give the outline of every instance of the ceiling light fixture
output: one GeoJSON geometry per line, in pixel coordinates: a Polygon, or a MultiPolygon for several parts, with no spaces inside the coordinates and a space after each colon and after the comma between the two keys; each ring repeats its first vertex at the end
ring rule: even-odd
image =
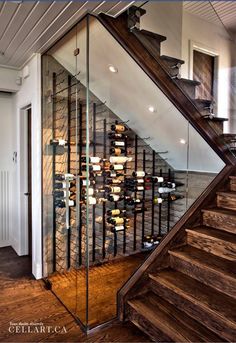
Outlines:
{"type": "Polygon", "coordinates": [[[155,108],[153,106],[149,106],[148,109],[151,113],[154,113],[155,112],[155,108]]]}
{"type": "Polygon", "coordinates": [[[186,144],[186,140],[181,138],[180,141],[181,144],[186,144]]]}
{"type": "Polygon", "coordinates": [[[114,73],[118,73],[118,69],[113,65],[109,65],[108,67],[110,72],[114,73]]]}

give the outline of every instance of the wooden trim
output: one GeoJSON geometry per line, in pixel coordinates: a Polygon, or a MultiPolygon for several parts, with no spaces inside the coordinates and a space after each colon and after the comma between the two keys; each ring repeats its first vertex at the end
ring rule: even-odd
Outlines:
{"type": "Polygon", "coordinates": [[[177,246],[183,241],[183,237],[185,234],[185,228],[188,226],[196,226],[201,219],[201,209],[211,203],[214,198],[216,193],[227,181],[228,176],[233,172],[234,168],[233,166],[225,166],[224,168],[216,177],[206,189],[176,224],[170,232],[165,237],[152,253],[139,268],[120,290],[117,297],[118,301],[118,315],[120,320],[125,320],[125,303],[131,290],[134,289],[134,294],[140,283],[142,279],[146,280],[146,275],[151,266],[156,270],[162,265],[164,259],[167,261],[168,250],[172,247],[177,246]]]}
{"type": "Polygon", "coordinates": [[[180,87],[173,81],[163,66],[160,56],[154,56],[146,49],[143,46],[136,36],[127,29],[127,17],[125,13],[115,19],[104,14],[101,14],[96,17],[101,23],[136,62],[141,68],[150,78],[156,85],[184,116],[226,164],[236,164],[236,159],[222,140],[219,139],[218,135],[210,125],[206,121],[200,120],[202,116],[196,106],[180,87]]]}

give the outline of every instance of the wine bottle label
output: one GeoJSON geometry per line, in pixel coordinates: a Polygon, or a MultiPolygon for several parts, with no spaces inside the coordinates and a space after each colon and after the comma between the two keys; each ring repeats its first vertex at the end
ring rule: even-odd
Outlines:
{"type": "Polygon", "coordinates": [[[110,177],[114,178],[115,177],[118,175],[114,172],[111,172],[110,175],[110,177]]]}
{"type": "Polygon", "coordinates": [[[123,141],[114,141],[113,145],[114,143],[114,146],[123,147],[125,146],[125,142],[123,141]]]}
{"type": "Polygon", "coordinates": [[[112,193],[120,193],[121,192],[121,188],[116,186],[115,187],[111,187],[110,189],[112,193]]]}
{"type": "Polygon", "coordinates": [[[114,170],[123,170],[124,168],[125,167],[121,164],[114,164],[113,167],[114,170]]]}
{"type": "Polygon", "coordinates": [[[65,180],[68,180],[69,181],[74,179],[76,177],[72,174],[66,173],[65,175],[64,173],[65,180]]]}
{"type": "Polygon", "coordinates": [[[89,205],[95,205],[96,203],[96,198],[89,196],[88,201],[89,205]]]}
{"type": "Polygon", "coordinates": [[[112,179],[112,184],[120,184],[122,181],[118,179],[112,179]]]}
{"type": "Polygon", "coordinates": [[[90,196],[94,194],[94,189],[92,188],[88,188],[88,195],[90,196]]]}
{"type": "Polygon", "coordinates": [[[163,199],[161,198],[154,197],[153,202],[155,204],[161,204],[163,201],[163,199]]]}
{"type": "Polygon", "coordinates": [[[75,202],[73,200],[69,200],[69,206],[71,207],[75,206],[75,202]]]}
{"type": "Polygon", "coordinates": [[[63,146],[65,146],[67,143],[67,141],[62,139],[59,139],[58,141],[58,145],[63,146]]]}
{"type": "Polygon", "coordinates": [[[133,173],[136,177],[144,177],[146,173],[143,171],[137,171],[133,173]]]}
{"type": "Polygon", "coordinates": [[[119,148],[115,148],[114,150],[114,154],[118,156],[122,153],[122,150],[119,148]]]}
{"type": "Polygon", "coordinates": [[[112,216],[119,215],[121,211],[118,209],[112,209],[114,210],[110,210],[112,211],[110,212],[112,216]]]}
{"type": "Polygon", "coordinates": [[[111,128],[112,131],[123,132],[127,129],[126,128],[124,125],[112,125],[111,128]]]}
{"type": "Polygon", "coordinates": [[[137,181],[136,179],[137,183],[144,183],[144,179],[137,179],[137,181]]]}
{"type": "Polygon", "coordinates": [[[123,231],[124,230],[124,226],[122,225],[117,225],[119,226],[115,226],[114,229],[116,231],[123,231]]]}
{"type": "Polygon", "coordinates": [[[101,171],[101,166],[99,165],[92,165],[92,170],[95,171],[101,171]]]}
{"type": "Polygon", "coordinates": [[[120,156],[111,156],[110,159],[110,163],[114,164],[115,163],[123,163],[130,162],[132,161],[132,157],[120,156]]]}
{"type": "Polygon", "coordinates": [[[101,159],[102,158],[96,157],[91,157],[89,158],[91,163],[99,163],[101,159]]]}

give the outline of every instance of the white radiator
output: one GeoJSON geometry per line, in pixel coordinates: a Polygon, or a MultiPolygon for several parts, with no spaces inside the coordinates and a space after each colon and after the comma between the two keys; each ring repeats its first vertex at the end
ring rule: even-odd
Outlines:
{"type": "Polygon", "coordinates": [[[9,223],[10,203],[9,198],[10,192],[9,175],[9,171],[0,171],[0,247],[8,246],[9,244],[9,230],[10,226],[9,223]]]}

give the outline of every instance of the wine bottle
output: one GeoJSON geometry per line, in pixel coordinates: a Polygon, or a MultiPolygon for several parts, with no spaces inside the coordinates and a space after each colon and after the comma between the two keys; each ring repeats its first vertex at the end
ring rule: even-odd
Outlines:
{"type": "MultiPolygon", "coordinates": [[[[89,163],[93,164],[94,162],[94,164],[99,163],[100,163],[102,159],[99,157],[89,157],[89,163]]],[[[81,158],[81,162],[85,163],[87,162],[86,160],[86,156],[82,156],[81,158]]]]}
{"type": "Polygon", "coordinates": [[[124,231],[125,229],[124,225],[118,225],[120,226],[115,226],[111,228],[111,232],[115,232],[124,231]]]}
{"type": "Polygon", "coordinates": [[[115,216],[126,213],[126,210],[114,209],[110,210],[108,210],[107,213],[108,216],[115,216]]]}
{"type": "Polygon", "coordinates": [[[55,180],[59,181],[63,181],[68,180],[70,181],[74,179],[76,177],[72,174],[67,173],[65,174],[55,174],[55,180]]]}
{"type": "Polygon", "coordinates": [[[125,147],[125,142],[123,141],[111,141],[111,145],[115,147],[125,147]]]}
{"type": "Polygon", "coordinates": [[[112,170],[106,170],[102,171],[103,176],[107,176],[111,178],[115,178],[119,176],[123,176],[123,174],[118,172],[116,172],[112,170]]]}
{"type": "Polygon", "coordinates": [[[120,156],[110,156],[110,163],[114,164],[116,163],[120,164],[123,163],[130,162],[132,161],[132,157],[120,156]]]}
{"type": "Polygon", "coordinates": [[[67,146],[68,144],[68,142],[66,140],[62,139],[51,139],[50,141],[50,145],[59,146],[57,145],[62,146],[67,146]]]}
{"type": "Polygon", "coordinates": [[[125,149],[119,148],[110,148],[110,154],[114,154],[116,156],[120,156],[122,154],[126,153],[125,149]]]}
{"type": "Polygon", "coordinates": [[[151,176],[151,182],[158,183],[162,183],[164,180],[164,178],[159,176],[151,176]]]}
{"type": "MultiPolygon", "coordinates": [[[[64,200],[59,200],[55,201],[55,206],[61,208],[65,208],[66,206],[66,201],[64,200]]],[[[69,200],[69,207],[74,207],[75,205],[75,201],[71,200],[69,200]]]]}
{"type": "Polygon", "coordinates": [[[94,195],[94,189],[90,187],[88,188],[88,192],[87,194],[87,189],[85,188],[83,188],[81,192],[83,195],[87,195],[91,196],[94,195]]]}
{"type": "Polygon", "coordinates": [[[121,184],[123,181],[117,178],[112,178],[110,179],[106,179],[106,183],[111,184],[121,184]]]}
{"type": "Polygon", "coordinates": [[[108,194],[107,199],[112,202],[122,201],[124,198],[124,197],[117,194],[108,194]]]}
{"type": "Polygon", "coordinates": [[[144,207],[145,208],[141,207],[139,207],[132,209],[132,212],[135,213],[142,213],[148,211],[148,208],[144,207]]]}
{"type": "Polygon", "coordinates": [[[116,140],[117,139],[125,139],[128,137],[122,133],[113,132],[109,132],[108,135],[109,138],[112,139],[116,140]]]}
{"type": "Polygon", "coordinates": [[[126,197],[125,199],[125,203],[128,205],[132,206],[133,205],[142,203],[143,201],[142,199],[136,198],[126,197]]]}
{"type": "Polygon", "coordinates": [[[146,172],[144,171],[135,171],[131,174],[135,177],[144,177],[146,174],[146,172]]]}
{"type": "MultiPolygon", "coordinates": [[[[66,197],[67,195],[67,194],[66,190],[61,190],[63,191],[54,191],[54,196],[57,197],[66,197]]],[[[72,192],[69,191],[68,194],[68,196],[72,195],[72,192]]]]}
{"type": "Polygon", "coordinates": [[[123,170],[124,169],[124,165],[120,164],[112,164],[111,166],[110,164],[110,169],[113,170],[123,170]]]}
{"type": "MultiPolygon", "coordinates": [[[[89,165],[89,171],[94,172],[98,172],[102,170],[102,169],[101,165],[97,164],[92,164],[94,165],[89,165]]],[[[87,170],[87,166],[86,165],[82,165],[81,168],[82,171],[86,171],[87,170]]]]}
{"type": "Polygon", "coordinates": [[[156,195],[153,199],[153,203],[155,204],[159,204],[163,203],[164,199],[160,197],[156,197],[156,195]]]}
{"type": "Polygon", "coordinates": [[[124,217],[108,217],[107,220],[107,222],[113,225],[121,225],[127,222],[129,222],[129,219],[128,219],[124,217]]]}
{"type": "Polygon", "coordinates": [[[139,184],[143,184],[144,183],[144,179],[142,178],[135,179],[127,178],[125,179],[125,183],[133,185],[139,184]]]}
{"type": "Polygon", "coordinates": [[[112,186],[106,185],[105,187],[107,188],[107,192],[108,191],[111,193],[121,193],[122,190],[121,187],[117,186],[112,186]]]}
{"type": "Polygon", "coordinates": [[[111,131],[114,131],[119,133],[120,132],[124,132],[128,130],[128,129],[125,125],[119,124],[114,124],[112,125],[111,126],[111,131]]]}
{"type": "Polygon", "coordinates": [[[170,201],[175,201],[179,199],[183,199],[185,197],[182,195],[170,194],[170,201]]]}
{"type": "Polygon", "coordinates": [[[163,193],[169,193],[174,191],[175,189],[176,188],[163,187],[159,187],[158,189],[158,193],[162,194],[163,193]]]}

